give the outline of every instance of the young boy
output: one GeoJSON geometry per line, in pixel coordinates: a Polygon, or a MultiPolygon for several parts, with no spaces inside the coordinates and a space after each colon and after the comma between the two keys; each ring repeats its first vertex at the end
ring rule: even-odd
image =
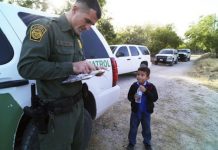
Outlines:
{"type": "Polygon", "coordinates": [[[147,67],[140,67],[137,72],[137,82],[134,82],[131,86],[128,93],[128,99],[131,103],[131,108],[130,127],[128,138],[129,140],[129,144],[127,148],[129,150],[134,149],[134,145],[136,144],[136,137],[139,124],[141,123],[142,127],[142,135],[144,139],[143,142],[146,150],[150,150],[152,149],[151,144],[151,130],[150,125],[151,117],[151,113],[153,113],[154,103],[158,98],[158,94],[155,86],[151,83],[147,81],[149,79],[150,73],[150,69],[147,67]]]}

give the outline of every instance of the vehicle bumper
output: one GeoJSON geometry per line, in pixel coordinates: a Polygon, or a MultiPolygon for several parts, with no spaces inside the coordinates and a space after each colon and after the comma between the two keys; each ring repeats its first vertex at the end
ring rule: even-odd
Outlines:
{"type": "Polygon", "coordinates": [[[173,61],[174,60],[161,59],[156,59],[155,62],[160,63],[172,63],[173,61]]]}
{"type": "Polygon", "coordinates": [[[180,60],[184,60],[188,58],[188,56],[186,55],[182,55],[180,54],[178,58],[180,60]]]}

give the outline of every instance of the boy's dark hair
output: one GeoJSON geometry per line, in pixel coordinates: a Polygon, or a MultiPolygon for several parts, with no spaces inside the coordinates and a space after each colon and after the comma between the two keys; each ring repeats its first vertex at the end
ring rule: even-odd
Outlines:
{"type": "Polygon", "coordinates": [[[150,74],[150,69],[147,67],[139,67],[138,70],[139,71],[145,72],[149,78],[150,74]]]}
{"type": "Polygon", "coordinates": [[[97,18],[100,19],[101,17],[101,10],[100,6],[98,2],[98,0],[76,0],[76,2],[81,3],[82,3],[86,4],[88,8],[94,9],[96,12],[97,18]]]}

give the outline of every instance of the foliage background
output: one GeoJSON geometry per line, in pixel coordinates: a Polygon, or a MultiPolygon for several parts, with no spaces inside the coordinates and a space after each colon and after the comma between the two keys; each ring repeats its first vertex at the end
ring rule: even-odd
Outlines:
{"type": "MultiPolygon", "coordinates": [[[[175,28],[173,24],[169,24],[162,26],[153,25],[149,24],[141,26],[136,25],[134,26],[128,26],[120,28],[115,31],[114,27],[111,22],[112,18],[107,15],[107,11],[104,7],[106,4],[106,0],[98,0],[102,8],[103,15],[101,19],[97,23],[97,27],[104,36],[109,44],[133,44],[146,45],[150,50],[153,55],[163,48],[188,48],[192,50],[192,52],[209,52],[214,53],[216,58],[218,58],[218,30],[214,27],[216,20],[216,16],[213,14],[206,16],[200,16],[198,23],[191,25],[185,34],[185,37],[179,37],[175,31],[175,28]]],[[[66,0],[64,8],[55,8],[49,5],[49,0],[0,0],[8,3],[15,4],[25,7],[36,9],[43,11],[49,11],[57,14],[61,14],[69,10],[72,4],[76,0],[66,0]]]]}

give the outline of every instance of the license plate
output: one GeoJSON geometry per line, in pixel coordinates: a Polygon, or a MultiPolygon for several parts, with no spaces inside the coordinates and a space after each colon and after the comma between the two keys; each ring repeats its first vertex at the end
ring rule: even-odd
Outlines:
{"type": "Polygon", "coordinates": [[[160,61],[163,61],[163,59],[160,59],[160,61]]]}

